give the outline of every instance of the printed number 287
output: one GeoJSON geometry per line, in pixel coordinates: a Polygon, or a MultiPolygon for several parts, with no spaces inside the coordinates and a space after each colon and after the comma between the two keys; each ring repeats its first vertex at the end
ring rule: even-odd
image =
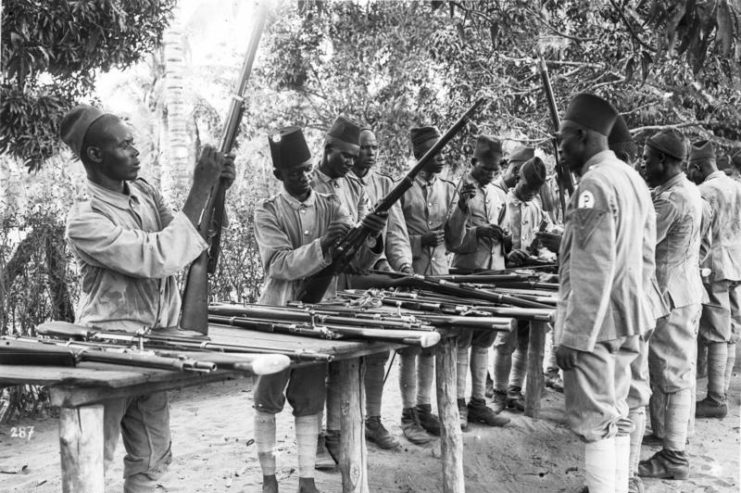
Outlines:
{"type": "Polygon", "coordinates": [[[29,426],[25,427],[11,427],[11,438],[17,438],[30,440],[32,435],[34,434],[34,426],[29,426]]]}

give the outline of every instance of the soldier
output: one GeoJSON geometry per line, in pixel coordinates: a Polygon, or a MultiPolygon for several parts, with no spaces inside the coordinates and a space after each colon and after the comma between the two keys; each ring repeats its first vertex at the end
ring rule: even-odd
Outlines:
{"type": "Polygon", "coordinates": [[[504,162],[504,166],[500,177],[492,183],[501,189],[506,194],[516,184],[519,177],[519,169],[525,162],[534,157],[534,148],[525,146],[518,146],[508,157],[504,162]]]}
{"type": "MultiPolygon", "coordinates": [[[[463,234],[465,226],[465,214],[455,202],[455,185],[438,177],[446,163],[444,158],[439,152],[416,177],[412,186],[401,198],[402,208],[409,235],[413,258],[413,269],[415,273],[426,275],[447,274],[448,268],[446,245],[450,248],[463,234]]],[[[438,417],[431,412],[431,392],[434,374],[434,349],[407,348],[400,352],[401,358],[399,376],[403,407],[401,424],[404,435],[410,442],[418,444],[427,443],[433,439],[425,431],[436,436],[440,436],[440,425],[438,417]]],[[[411,128],[411,138],[414,157],[419,160],[434,144],[441,135],[436,127],[411,128]]]]}
{"type": "MultiPolygon", "coordinates": [[[[311,186],[317,192],[336,195],[341,204],[350,212],[352,223],[357,224],[371,209],[364,187],[353,173],[349,173],[353,167],[359,154],[360,127],[346,118],[339,116],[326,134],[322,159],[319,165],[312,173],[311,186]]],[[[340,397],[338,381],[339,365],[330,362],[327,386],[327,426],[319,441],[319,455],[316,467],[329,470],[339,463],[340,431],[340,397]],[[326,455],[327,451],[331,457],[331,461],[326,455]]],[[[337,289],[345,289],[349,287],[349,276],[341,273],[337,281],[337,289]]],[[[378,256],[383,252],[383,241],[379,241],[372,252],[378,256]]]]}
{"type": "MultiPolygon", "coordinates": [[[[464,184],[459,195],[467,216],[464,234],[452,250],[455,254],[451,265],[459,271],[466,273],[478,270],[503,269],[505,264],[504,247],[505,232],[500,225],[504,217],[506,196],[501,188],[493,186],[492,181],[499,173],[502,154],[501,143],[491,137],[483,135],[478,137],[472,161],[473,168],[470,173],[462,178],[464,184]]],[[[466,330],[459,333],[457,343],[457,398],[462,430],[466,429],[469,421],[494,426],[504,426],[510,419],[497,416],[493,410],[486,406],[485,394],[488,365],[488,353],[497,332],[488,330],[466,330]],[[467,406],[465,400],[466,382],[469,369],[469,350],[472,381],[471,398],[467,406]]]]}
{"type": "Polygon", "coordinates": [[[630,364],[638,356],[640,334],[653,324],[651,309],[645,290],[653,276],[643,258],[647,252],[653,257],[655,245],[655,219],[649,191],[636,171],[618,159],[608,148],[608,138],[618,113],[605,99],[589,94],[578,94],[569,105],[559,135],[561,153],[565,165],[582,179],[570,202],[560,252],[560,286],[556,325],[557,361],[564,374],[564,387],[567,420],[570,427],[585,443],[585,479],[590,493],[627,491],[629,479],[630,432],[632,427],[628,417],[627,397],[630,385],[630,364]]]}
{"type": "Polygon", "coordinates": [[[704,281],[709,301],[703,305],[699,333],[701,343],[707,347],[708,388],[706,398],[697,402],[696,417],[724,418],[727,413],[726,396],[735,359],[735,344],[741,324],[741,317],[739,285],[741,281],[741,185],[716,168],[714,145],[707,140],[693,143],[690,154],[687,174],[699,187],[702,197],[709,205],[708,234],[703,240],[701,251],[701,268],[710,273],[704,281]]]}
{"type": "MultiPolygon", "coordinates": [[[[365,377],[366,405],[366,418],[365,429],[366,439],[385,449],[394,449],[400,447],[400,443],[390,434],[381,422],[381,410],[385,364],[389,356],[387,352],[367,356],[365,377]]],[[[364,188],[371,203],[376,203],[390,192],[394,186],[392,178],[375,171],[378,146],[375,135],[369,127],[360,130],[360,148],[359,155],[352,170],[354,175],[364,188]]],[[[385,252],[374,267],[379,270],[388,271],[395,270],[406,273],[412,273],[412,257],[406,225],[398,202],[390,209],[386,232],[385,252]]]]}
{"type": "Polygon", "coordinates": [[[649,186],[654,188],[653,199],[657,221],[656,274],[662,295],[670,304],[671,311],[667,317],[660,318],[649,341],[649,362],[652,393],[651,402],[651,421],[654,432],[663,427],[663,448],[649,459],[640,463],[638,474],[643,477],[654,477],[672,479],[686,479],[690,471],[685,446],[693,399],[692,393],[694,374],[692,367],[696,359],[697,334],[703,291],[699,268],[700,231],[702,218],[702,199],[698,190],[687,179],[681,169],[685,154],[684,137],[676,130],[666,130],[656,134],[647,140],[643,154],[645,178],[649,186]]]}
{"type": "MultiPolygon", "coordinates": [[[[205,147],[195,167],[193,183],[182,211],[172,214],[157,189],[139,177],[140,163],[131,131],[121,119],[91,106],[81,105],[66,113],[61,124],[61,138],[83,162],[87,176],[88,200],[75,203],[67,218],[66,237],[79,264],[82,279],[80,300],[77,309],[77,323],[125,331],[134,333],[146,327],[163,328],[177,326],[181,302],[175,274],[198,257],[208,246],[197,230],[197,225],[211,189],[221,175],[228,185],[234,180],[233,156],[225,157],[210,146],[205,147]]],[[[111,399],[104,402],[104,456],[107,466],[112,462],[119,434],[123,437],[126,450],[124,461],[124,492],[154,492],[158,481],[165,473],[172,459],[167,392],[156,392],[124,399],[111,399]]]]}
{"type": "MultiPolygon", "coordinates": [[[[535,198],[546,179],[546,169],[542,159],[534,157],[524,163],[519,169],[519,177],[514,188],[509,191],[506,198],[506,212],[502,223],[511,233],[512,250],[507,255],[507,263],[511,265],[521,265],[529,256],[527,249],[531,247],[539,230],[549,230],[552,226],[549,216],[544,212],[535,198]]],[[[494,382],[493,411],[499,414],[505,406],[524,412],[524,398],[521,392],[525,377],[527,362],[527,350],[529,339],[529,321],[520,321],[516,332],[502,332],[497,334],[494,343],[494,382]]]]}
{"type": "MultiPolygon", "coordinates": [[[[352,219],[336,197],[315,192],[310,186],[311,156],[300,128],[287,126],[269,139],[275,177],[283,183],[283,192],[265,201],[255,210],[255,235],[265,271],[265,282],[259,303],[283,306],[300,292],[305,279],[320,271],[331,263],[333,246],[345,235],[352,225],[352,219]]],[[[282,410],[287,399],[293,408],[299,461],[299,492],[317,492],[314,482],[314,470],[321,412],[324,407],[326,364],[314,364],[258,378],[254,391],[255,413],[255,438],[259,460],[263,473],[263,492],[277,492],[275,449],[275,415],[282,410]]],[[[384,227],[384,219],[372,214],[362,221],[374,238],[384,227]]],[[[335,286],[330,285],[325,297],[334,296],[335,286]]],[[[356,259],[360,266],[373,255],[356,259]]]]}

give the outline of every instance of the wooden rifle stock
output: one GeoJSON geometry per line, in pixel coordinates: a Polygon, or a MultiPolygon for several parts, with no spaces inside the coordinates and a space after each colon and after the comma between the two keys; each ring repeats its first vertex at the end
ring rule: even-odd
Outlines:
{"type": "MultiPolygon", "coordinates": [[[[208,275],[215,272],[219,254],[225,199],[225,183],[220,179],[212,191],[202,214],[198,232],[209,242],[209,246],[191,265],[188,271],[182,299],[182,306],[179,324],[182,328],[206,334],[208,330],[208,275]]],[[[258,5],[256,19],[241,71],[237,89],[232,99],[221,139],[219,151],[225,154],[230,153],[234,145],[244,111],[244,96],[264,26],[267,12],[264,6],[258,5]]]]}
{"type": "MultiPolygon", "coordinates": [[[[332,263],[313,276],[306,280],[296,299],[305,303],[317,303],[321,301],[333,277],[344,270],[370,234],[361,224],[349,231],[334,250],[332,263]]],[[[377,203],[371,214],[386,213],[404,193],[412,187],[415,178],[419,173],[442,149],[451,139],[459,133],[470,118],[487,100],[480,98],[451,126],[420,159],[398,184],[384,197],[377,203]]]]}
{"type": "MultiPolygon", "coordinates": [[[[574,181],[571,173],[561,162],[559,158],[559,147],[557,138],[551,139],[554,150],[555,166],[559,191],[559,200],[564,219],[566,212],[566,201],[565,196],[566,192],[573,195],[574,187],[574,181]]],[[[560,131],[560,121],[554,95],[546,63],[541,53],[539,51],[539,69],[545,94],[554,128],[554,132],[560,131]]]]}

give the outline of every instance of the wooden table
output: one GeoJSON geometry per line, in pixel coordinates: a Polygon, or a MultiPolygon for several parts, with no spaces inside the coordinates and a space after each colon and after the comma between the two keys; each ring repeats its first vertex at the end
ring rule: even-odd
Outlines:
{"type": "MultiPolygon", "coordinates": [[[[207,374],[187,373],[95,363],[81,363],[78,367],[72,368],[41,366],[0,366],[0,384],[32,384],[49,386],[52,406],[60,406],[60,444],[63,492],[68,493],[104,493],[103,426],[103,400],[163,391],[237,378],[246,374],[232,371],[219,371],[207,374]]],[[[340,468],[342,475],[343,492],[368,493],[367,460],[363,415],[364,411],[363,356],[404,347],[395,344],[324,340],[214,326],[208,331],[212,341],[219,343],[248,343],[252,346],[274,347],[278,345],[287,349],[329,354],[342,366],[340,385],[342,394],[341,411],[341,453],[340,468]]],[[[457,412],[453,393],[453,406],[457,412]]]]}

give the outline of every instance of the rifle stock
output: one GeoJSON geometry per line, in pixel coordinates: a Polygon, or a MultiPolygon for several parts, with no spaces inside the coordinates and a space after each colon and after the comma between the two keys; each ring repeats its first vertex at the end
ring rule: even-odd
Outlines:
{"type": "MultiPolygon", "coordinates": [[[[193,262],[189,268],[183,293],[181,314],[179,324],[182,328],[208,334],[208,275],[215,272],[219,256],[222,225],[224,216],[225,194],[226,189],[224,180],[220,180],[212,191],[202,214],[198,230],[209,243],[209,247],[193,262]]],[[[264,6],[258,5],[256,19],[241,71],[238,86],[232,99],[223,132],[219,150],[225,154],[230,153],[234,145],[244,111],[244,95],[264,27],[267,11],[264,6]]]]}
{"type": "MultiPolygon", "coordinates": [[[[296,299],[306,303],[317,303],[321,301],[334,276],[343,271],[368,237],[369,232],[361,225],[349,231],[334,250],[332,263],[313,276],[306,280],[296,299]]],[[[487,101],[481,97],[456,121],[417,162],[405,176],[390,192],[377,203],[371,214],[386,213],[404,193],[412,187],[416,176],[464,126],[475,112],[487,101]]]]}

